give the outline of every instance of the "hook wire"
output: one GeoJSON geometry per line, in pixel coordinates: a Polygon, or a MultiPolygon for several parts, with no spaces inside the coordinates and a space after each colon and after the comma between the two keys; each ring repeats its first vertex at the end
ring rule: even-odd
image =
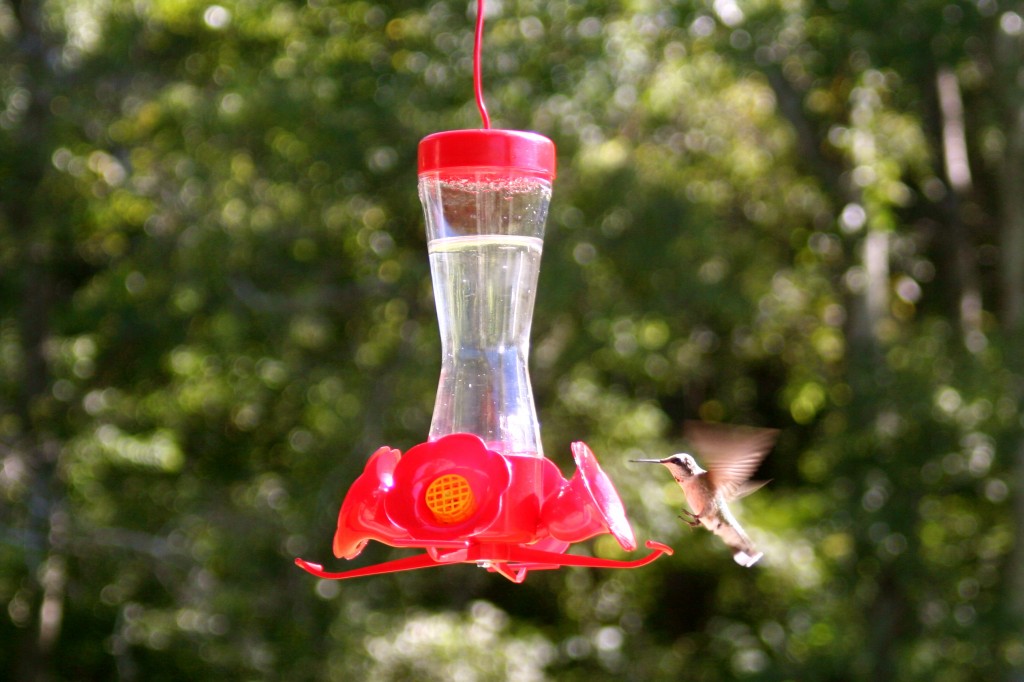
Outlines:
{"type": "Polygon", "coordinates": [[[474,92],[477,106],[482,120],[482,127],[487,130],[491,127],[489,115],[484,100],[482,86],[481,59],[484,19],[484,8],[485,0],[477,0],[477,12],[474,42],[473,65],[474,92]]]}

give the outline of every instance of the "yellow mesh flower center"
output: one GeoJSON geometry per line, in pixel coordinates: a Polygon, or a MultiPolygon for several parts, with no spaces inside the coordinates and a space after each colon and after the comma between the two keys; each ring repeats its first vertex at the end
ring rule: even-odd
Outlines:
{"type": "Polygon", "coordinates": [[[438,522],[445,524],[454,524],[465,520],[471,516],[476,508],[476,502],[472,491],[466,478],[457,474],[445,474],[434,480],[428,487],[425,494],[425,501],[428,508],[434,515],[438,522]]]}

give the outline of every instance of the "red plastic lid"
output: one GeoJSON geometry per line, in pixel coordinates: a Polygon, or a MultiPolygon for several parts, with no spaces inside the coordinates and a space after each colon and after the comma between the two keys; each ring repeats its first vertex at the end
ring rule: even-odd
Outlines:
{"type": "Polygon", "coordinates": [[[509,130],[481,129],[436,132],[421,140],[418,151],[418,169],[421,174],[436,171],[453,171],[480,168],[503,169],[553,180],[555,176],[556,161],[555,146],[551,140],[537,133],[509,130]]]}

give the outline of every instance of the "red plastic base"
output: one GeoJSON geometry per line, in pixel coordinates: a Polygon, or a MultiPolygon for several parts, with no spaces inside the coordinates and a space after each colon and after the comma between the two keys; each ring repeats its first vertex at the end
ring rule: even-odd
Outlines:
{"type": "Polygon", "coordinates": [[[571,565],[604,568],[637,568],[673,551],[662,543],[647,542],[651,555],[636,561],[615,561],[565,554],[570,544],[609,532],[627,552],[638,548],[618,492],[584,442],[571,444],[577,470],[572,480],[565,480],[553,462],[542,457],[503,455],[487,448],[481,439],[472,434],[455,434],[413,447],[405,455],[387,446],[378,449],[369,459],[362,475],[353,483],[341,507],[333,547],[337,558],[356,558],[371,539],[396,547],[420,547],[427,553],[341,573],[326,572],[320,565],[297,558],[296,565],[321,578],[343,579],[457,563],[475,563],[519,583],[529,570],[545,570],[571,565]]]}

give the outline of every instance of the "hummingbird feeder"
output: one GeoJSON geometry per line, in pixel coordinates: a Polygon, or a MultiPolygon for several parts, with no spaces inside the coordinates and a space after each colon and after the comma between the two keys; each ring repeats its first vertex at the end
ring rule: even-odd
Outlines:
{"type": "Polygon", "coordinates": [[[431,273],[442,341],[442,367],[428,440],[403,453],[386,445],[373,453],[342,502],[332,549],[337,558],[354,559],[372,539],[395,547],[423,548],[424,553],[344,572],[328,572],[320,565],[296,558],[296,565],[323,579],[345,579],[459,563],[472,563],[520,584],[528,571],[573,566],[622,569],[642,566],[673,550],[664,544],[647,541],[648,555],[630,562],[565,553],[572,544],[609,532],[626,552],[638,547],[617,490],[585,442],[574,442],[571,447],[577,469],[568,481],[542,451],[538,421],[527,367],[529,340],[548,206],[556,168],[553,141],[536,133],[491,129],[483,98],[479,72],[484,0],[478,0],[474,52],[474,89],[484,128],[435,133],[421,140],[418,152],[419,194],[425,215],[431,273]]]}

